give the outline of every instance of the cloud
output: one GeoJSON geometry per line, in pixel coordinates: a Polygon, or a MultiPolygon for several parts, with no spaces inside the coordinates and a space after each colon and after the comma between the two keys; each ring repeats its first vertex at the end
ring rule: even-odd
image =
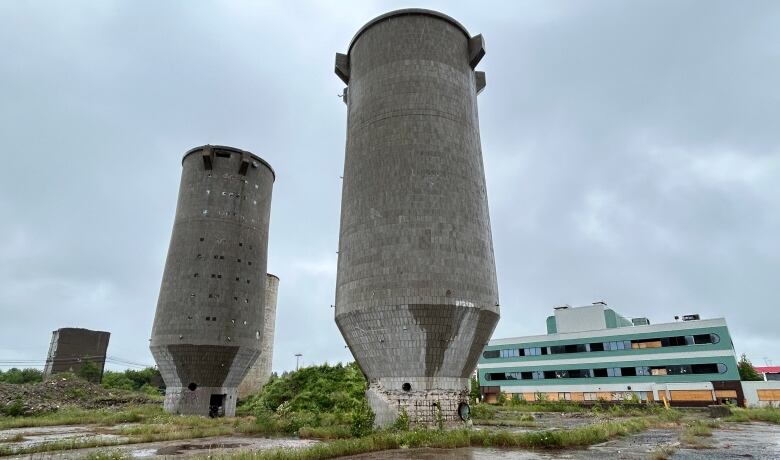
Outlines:
{"type": "MultiPolygon", "coordinates": [[[[344,86],[332,72],[334,53],[344,52],[354,32],[373,16],[408,4],[400,2],[198,2],[95,2],[0,2],[0,42],[9,51],[0,63],[0,132],[4,177],[0,184],[0,310],[11,321],[0,321],[3,358],[45,359],[52,329],[75,325],[112,331],[109,353],[133,361],[152,362],[147,346],[175,209],[182,153],[196,145],[217,142],[250,150],[268,160],[276,170],[269,245],[269,271],[280,276],[274,369],[293,369],[295,352],[308,363],[351,359],[332,319],[347,111],[338,97],[344,86]]],[[[750,8],[717,0],[703,10],[698,2],[494,2],[488,3],[431,1],[421,5],[450,14],[487,41],[487,55],[479,67],[487,72],[488,86],[479,98],[480,121],[502,307],[497,337],[540,333],[552,306],[604,300],[626,316],[648,316],[656,324],[683,312],[727,317],[738,348],[757,362],[771,355],[780,313],[775,298],[780,226],[780,135],[775,127],[780,116],[779,5],[755,1],[750,8]]]]}

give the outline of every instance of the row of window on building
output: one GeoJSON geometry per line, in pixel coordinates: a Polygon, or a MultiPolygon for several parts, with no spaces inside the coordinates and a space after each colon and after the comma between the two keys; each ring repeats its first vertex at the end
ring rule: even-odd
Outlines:
{"type": "Polygon", "coordinates": [[[557,354],[614,351],[638,349],[670,347],[709,344],[716,344],[720,342],[720,337],[716,334],[700,334],[696,335],[675,336],[645,339],[599,342],[541,347],[513,348],[483,351],[483,357],[487,359],[496,358],[513,358],[527,356],[536,356],[557,354]]]}
{"type": "Polygon", "coordinates": [[[705,363],[703,364],[651,366],[620,367],[585,369],[533,371],[503,372],[485,373],[485,379],[489,381],[503,380],[507,381],[516,380],[532,380],[555,379],[617,377],[654,376],[700,374],[715,374],[727,372],[727,366],[721,363],[705,363]]]}

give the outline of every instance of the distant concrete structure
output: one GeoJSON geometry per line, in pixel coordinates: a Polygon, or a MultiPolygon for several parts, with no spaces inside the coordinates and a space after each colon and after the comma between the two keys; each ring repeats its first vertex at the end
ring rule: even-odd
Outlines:
{"type": "Polygon", "coordinates": [[[272,364],[276,313],[279,279],[276,275],[268,273],[266,277],[264,312],[264,330],[262,336],[261,352],[259,357],[250,369],[238,389],[238,395],[241,400],[259,391],[268,381],[272,372],[272,364]]]}
{"type": "Polygon", "coordinates": [[[269,164],[254,154],[231,147],[206,145],[187,151],[182,161],[183,168],[176,214],[153,327],[150,348],[166,385],[165,410],[172,413],[199,415],[234,415],[238,386],[260,353],[264,328],[264,306],[268,235],[272,189],[275,175],[269,164]]]}
{"type": "Polygon", "coordinates": [[[499,302],[478,120],[477,96],[485,86],[485,73],[474,70],[486,52],[482,35],[472,37],[462,25],[442,13],[417,8],[389,12],[366,23],[353,38],[346,54],[336,54],[335,72],[347,86],[343,98],[348,110],[335,311],[335,320],[351,352],[369,380],[368,398],[379,426],[391,424],[404,409],[413,423],[457,422],[467,411],[469,377],[499,318],[499,302]]]}
{"type": "Polygon", "coordinates": [[[52,332],[52,338],[44,370],[44,378],[48,379],[54,374],[66,372],[77,374],[86,363],[93,363],[100,369],[100,378],[94,383],[100,383],[104,369],[107,349],[111,333],[103,331],[97,331],[81,328],[62,328],[52,332]]]}

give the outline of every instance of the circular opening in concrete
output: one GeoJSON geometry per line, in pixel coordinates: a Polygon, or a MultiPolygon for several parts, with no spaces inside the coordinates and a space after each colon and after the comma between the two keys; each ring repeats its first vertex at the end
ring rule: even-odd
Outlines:
{"type": "Polygon", "coordinates": [[[188,385],[188,389],[191,391],[195,391],[196,390],[198,386],[197,384],[193,382],[188,385]]]}
{"type": "Polygon", "coordinates": [[[403,391],[407,391],[407,392],[411,390],[411,384],[407,382],[405,383],[403,383],[402,387],[403,391]]]}
{"type": "Polygon", "coordinates": [[[458,407],[458,413],[460,417],[463,421],[468,421],[470,418],[470,407],[468,404],[464,403],[460,403],[458,407]]]}

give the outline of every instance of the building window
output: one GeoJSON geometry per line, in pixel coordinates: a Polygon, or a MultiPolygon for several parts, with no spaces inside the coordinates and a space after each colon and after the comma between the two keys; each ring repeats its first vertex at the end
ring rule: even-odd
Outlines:
{"type": "Polygon", "coordinates": [[[499,350],[488,350],[483,352],[483,357],[486,359],[499,358],[500,354],[499,350]]]}
{"type": "Polygon", "coordinates": [[[650,369],[650,367],[646,366],[640,366],[635,368],[636,370],[636,375],[639,376],[648,376],[652,375],[650,369]]]}
{"type": "Polygon", "coordinates": [[[621,377],[622,375],[621,368],[607,368],[607,376],[610,377],[621,377]]]}
{"type": "Polygon", "coordinates": [[[569,392],[559,392],[558,395],[558,400],[561,401],[571,401],[571,393],[569,392]]]}
{"type": "Polygon", "coordinates": [[[599,398],[598,397],[597,393],[593,392],[587,392],[583,394],[583,399],[586,401],[595,401],[599,398]]]}

